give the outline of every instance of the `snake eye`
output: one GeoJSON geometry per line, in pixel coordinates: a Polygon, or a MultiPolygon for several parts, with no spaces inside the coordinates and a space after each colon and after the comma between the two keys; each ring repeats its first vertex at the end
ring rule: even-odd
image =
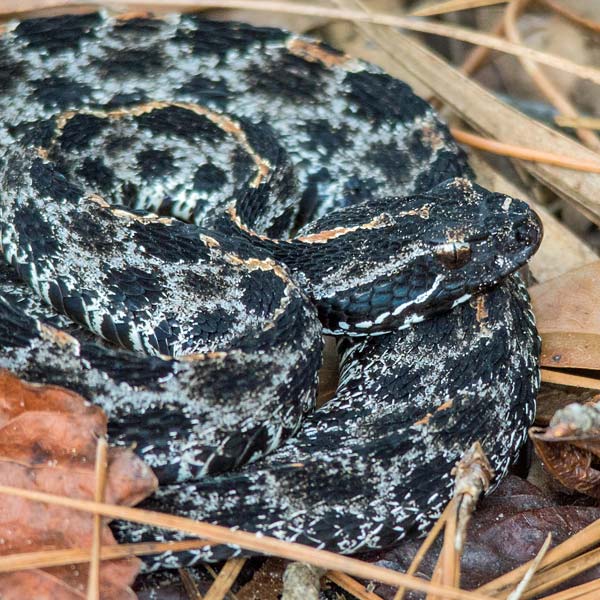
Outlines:
{"type": "Polygon", "coordinates": [[[448,242],[443,244],[439,244],[433,249],[436,256],[448,269],[457,269],[462,267],[470,260],[471,254],[471,248],[469,243],[465,242],[448,242]]]}

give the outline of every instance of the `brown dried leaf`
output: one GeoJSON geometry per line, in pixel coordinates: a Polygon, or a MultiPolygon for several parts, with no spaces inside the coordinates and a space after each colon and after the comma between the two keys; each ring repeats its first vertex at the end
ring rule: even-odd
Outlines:
{"type": "Polygon", "coordinates": [[[542,384],[540,391],[537,397],[537,403],[535,419],[535,425],[541,427],[548,426],[555,413],[559,410],[570,404],[577,403],[600,402],[600,394],[595,390],[590,390],[586,389],[549,384],[542,384]]]}
{"type": "Polygon", "coordinates": [[[600,260],[560,276],[530,289],[538,330],[542,336],[542,351],[541,362],[542,366],[567,368],[600,369],[600,313],[597,309],[597,299],[600,294],[600,260]]]}
{"type": "MultiPolygon", "coordinates": [[[[73,392],[54,386],[44,386],[25,383],[6,371],[0,370],[0,484],[9,485],[82,499],[93,499],[95,483],[94,465],[97,439],[106,433],[107,419],[103,412],[73,392]]],[[[92,516],[56,506],[49,506],[12,497],[3,497],[0,506],[0,555],[23,552],[89,546],[92,539],[92,516]]],[[[84,598],[88,572],[88,565],[72,565],[64,567],[0,574],[0,597],[5,599],[34,597],[38,599],[67,600],[84,598]]],[[[106,501],[115,504],[133,505],[149,495],[156,489],[156,479],[150,469],[128,449],[114,448],[109,450],[106,492],[106,501]]],[[[139,559],[130,559],[103,562],[100,571],[100,596],[107,599],[130,599],[136,597],[129,588],[139,570],[139,559]]],[[[108,526],[104,526],[101,541],[103,545],[116,543],[108,526]]]]}
{"type": "MultiPolygon", "coordinates": [[[[461,563],[461,588],[473,589],[529,561],[537,554],[548,534],[552,532],[552,546],[556,546],[600,517],[600,507],[560,506],[534,486],[515,476],[509,476],[494,493],[484,499],[472,518],[467,531],[465,548],[461,563]]],[[[377,563],[402,571],[408,567],[422,540],[412,538],[405,541],[397,547],[380,555],[377,563]]],[[[441,540],[438,539],[418,570],[418,575],[425,577],[430,576],[441,548],[441,540]]],[[[392,600],[397,589],[377,583],[373,591],[385,600],[392,600]]],[[[600,568],[596,567],[568,582],[568,586],[598,577],[600,568]]],[[[424,597],[414,592],[408,592],[405,600],[414,600],[424,597]]]]}
{"type": "Polygon", "coordinates": [[[600,405],[594,403],[582,404],[572,404],[556,412],[547,428],[532,428],[529,433],[537,453],[547,471],[565,487],[600,499],[600,471],[596,468],[595,459],[600,458],[600,405]]]}

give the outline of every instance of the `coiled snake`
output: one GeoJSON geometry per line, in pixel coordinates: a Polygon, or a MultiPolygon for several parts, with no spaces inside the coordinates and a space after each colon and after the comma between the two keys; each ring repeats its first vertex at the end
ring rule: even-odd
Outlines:
{"type": "MultiPolygon", "coordinates": [[[[32,381],[61,384],[79,392],[108,411],[112,442],[131,445],[156,471],[162,486],[147,506],[343,552],[387,546],[412,530],[424,530],[450,497],[452,465],[474,441],[480,440],[499,477],[505,473],[531,422],[538,381],[538,340],[525,289],[514,273],[535,250],[542,235],[538,220],[524,203],[474,185],[465,157],[430,107],[400,81],[317,42],[278,30],[202,20],[194,16],[112,18],[91,14],[8,23],[0,37],[0,215],[4,265],[0,290],[0,365],[32,381]],[[314,402],[323,331],[341,337],[342,378],[334,399],[299,423],[314,402]],[[106,340],[94,342],[88,328],[106,340]]],[[[217,547],[148,559],[149,568],[221,559],[240,549],[217,547]]],[[[134,541],[172,536],[137,525],[115,523],[118,539],[134,541]]]]}

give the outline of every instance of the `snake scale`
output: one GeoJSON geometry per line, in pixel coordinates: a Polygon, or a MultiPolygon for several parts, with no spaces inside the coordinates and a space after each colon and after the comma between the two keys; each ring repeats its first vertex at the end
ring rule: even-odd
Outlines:
{"type": "MultiPolygon", "coordinates": [[[[452,495],[452,466],[476,439],[481,442],[499,478],[506,472],[532,420],[537,387],[539,342],[525,289],[515,272],[536,250],[542,234],[538,219],[523,202],[476,186],[464,155],[430,107],[400,80],[318,42],[280,30],[186,16],[116,18],[96,13],[7,23],[0,34],[0,219],[3,265],[0,272],[0,365],[31,381],[63,385],[84,395],[108,412],[111,442],[131,446],[154,470],[162,485],[145,506],[345,553],[389,546],[410,532],[424,531],[452,495]],[[313,413],[323,332],[340,337],[341,375],[335,398],[313,413]]],[[[240,554],[240,548],[222,546],[147,558],[147,568],[176,567],[240,554]]],[[[177,535],[119,521],[111,526],[120,541],[171,539],[177,535]]]]}

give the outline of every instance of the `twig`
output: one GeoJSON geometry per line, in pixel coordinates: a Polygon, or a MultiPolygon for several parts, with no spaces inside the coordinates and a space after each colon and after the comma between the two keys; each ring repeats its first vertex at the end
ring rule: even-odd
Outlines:
{"type": "MultiPolygon", "coordinates": [[[[559,112],[573,118],[579,117],[578,112],[568,99],[540,69],[536,63],[524,57],[519,57],[519,61],[537,88],[559,112]]],[[[504,16],[504,29],[506,36],[511,42],[519,44],[523,43],[516,25],[516,20],[525,9],[531,0],[511,0],[506,8],[504,16]]],[[[596,151],[600,150],[600,141],[594,132],[583,128],[576,128],[576,134],[585,145],[596,151]]]]}
{"type": "Polygon", "coordinates": [[[582,127],[590,129],[600,130],[600,118],[596,117],[587,117],[583,116],[571,117],[564,115],[556,115],[553,120],[556,124],[562,127],[572,127],[570,128],[582,127]]]}
{"type": "MultiPolygon", "coordinates": [[[[93,518],[92,546],[88,579],[87,600],[99,600],[100,592],[100,555],[102,524],[102,516],[96,513],[93,518]]],[[[107,455],[108,445],[105,437],[98,438],[95,461],[95,485],[94,500],[97,502],[103,502],[106,488],[107,462],[107,455]]]]}
{"type": "Polygon", "coordinates": [[[503,4],[509,0],[447,0],[449,1],[436,3],[435,5],[409,12],[409,16],[417,16],[421,17],[438,15],[488,6],[503,4]]]}
{"type": "Polygon", "coordinates": [[[520,600],[524,592],[528,586],[531,580],[534,575],[547,551],[550,546],[552,538],[552,534],[549,532],[542,546],[534,559],[531,563],[529,568],[516,588],[507,598],[507,600],[520,600]]]}
{"type": "MultiPolygon", "coordinates": [[[[407,575],[414,575],[421,563],[424,557],[431,547],[443,528],[448,518],[454,507],[452,501],[447,504],[447,505],[442,514],[428,534],[415,555],[407,571],[407,575]]],[[[393,600],[403,600],[406,589],[405,587],[399,587],[393,600]]]]}
{"type": "MultiPolygon", "coordinates": [[[[44,551],[21,553],[17,553],[0,557],[0,573],[32,569],[38,569],[82,563],[90,561],[92,554],[90,549],[79,549],[51,550],[44,551]]],[[[117,544],[102,546],[100,550],[100,560],[108,560],[137,556],[157,554],[164,552],[178,552],[201,548],[211,544],[201,539],[159,543],[155,542],[124,544],[117,544]]]]}
{"type": "MultiPolygon", "coordinates": [[[[447,515],[444,525],[444,536],[442,548],[433,571],[432,582],[448,585],[458,586],[457,578],[458,574],[459,561],[454,550],[454,541],[456,533],[456,528],[457,512],[459,501],[458,496],[454,495],[444,511],[447,515]]],[[[439,596],[428,595],[426,600],[440,600],[439,596]]]]}
{"type": "Polygon", "coordinates": [[[327,578],[340,587],[351,594],[359,600],[384,600],[380,596],[368,590],[359,582],[344,573],[332,571],[327,571],[326,576],[327,578]]]}
{"type": "MultiPolygon", "coordinates": [[[[494,476],[494,472],[480,443],[476,441],[463,455],[456,465],[452,472],[455,477],[455,487],[448,517],[446,521],[443,546],[434,573],[434,580],[438,583],[458,587],[460,580],[460,563],[466,537],[466,528],[481,494],[488,490],[494,476]]],[[[438,600],[437,596],[430,600],[438,600]]]]}
{"type": "Polygon", "coordinates": [[[225,565],[224,565],[211,586],[204,596],[204,600],[222,600],[229,591],[237,578],[246,561],[246,558],[236,558],[228,560],[225,565]]]}
{"type": "Polygon", "coordinates": [[[190,600],[204,600],[197,585],[195,581],[191,575],[188,569],[180,568],[178,571],[186,593],[189,599],[190,600]]]}
{"type": "Polygon", "coordinates": [[[591,568],[600,564],[600,549],[595,549],[563,563],[551,569],[547,569],[542,572],[534,576],[524,596],[525,599],[537,596],[549,589],[551,589],[562,583],[591,568]]]}
{"type": "Polygon", "coordinates": [[[236,545],[251,551],[276,556],[290,560],[304,562],[329,570],[339,570],[360,578],[371,579],[394,586],[404,585],[409,588],[428,593],[438,593],[451,600],[490,600],[490,598],[477,592],[464,591],[449,587],[432,584],[419,578],[409,576],[392,570],[328,551],[315,549],[298,543],[286,542],[267,536],[259,536],[255,534],[173,515],[141,509],[70,498],[8,486],[0,485],[0,493],[105,516],[174,530],[191,535],[203,537],[215,543],[236,545]]]}
{"type": "Polygon", "coordinates": [[[548,596],[541,598],[541,600],[597,600],[600,592],[600,579],[596,579],[594,580],[548,596]]]}
{"type": "Polygon", "coordinates": [[[596,32],[600,32],[600,22],[585,18],[571,10],[565,5],[555,1],[556,0],[538,0],[542,2],[554,11],[564,17],[582,26],[590,29],[596,32]]]}
{"type": "Polygon", "coordinates": [[[501,155],[524,160],[534,162],[557,166],[564,168],[593,173],[600,173],[600,161],[591,161],[575,159],[568,157],[524,147],[505,143],[476,135],[457,128],[451,128],[452,135],[460,142],[481,150],[501,155]]]}
{"type": "MultiPolygon", "coordinates": [[[[487,59],[491,53],[491,49],[483,46],[478,46],[470,51],[460,68],[461,72],[466,75],[471,75],[477,71],[487,59]]],[[[496,22],[491,30],[491,34],[495,36],[504,36],[504,19],[502,15],[496,22]]]]}
{"type": "MultiPolygon", "coordinates": [[[[443,37],[447,37],[480,46],[484,46],[502,52],[529,59],[573,74],[590,81],[600,84],[600,69],[578,64],[559,56],[550,54],[504,40],[494,36],[466,28],[425,20],[418,20],[391,14],[332,8],[313,4],[304,4],[273,0],[154,0],[153,4],[157,6],[175,6],[179,8],[228,8],[285,13],[339,19],[397,27],[443,37]]],[[[87,0],[85,4],[109,6],[113,5],[122,6],[122,0],[87,0]]],[[[127,6],[147,5],[149,0],[127,0],[127,6]]],[[[0,9],[0,13],[22,11],[18,5],[11,10],[0,9]]],[[[31,2],[27,5],[31,9],[35,4],[31,2]]]]}
{"type": "Polygon", "coordinates": [[[578,387],[590,389],[600,389],[600,379],[584,376],[576,375],[559,371],[555,371],[550,369],[544,368],[540,369],[542,382],[551,383],[574,387],[578,387]]]}

